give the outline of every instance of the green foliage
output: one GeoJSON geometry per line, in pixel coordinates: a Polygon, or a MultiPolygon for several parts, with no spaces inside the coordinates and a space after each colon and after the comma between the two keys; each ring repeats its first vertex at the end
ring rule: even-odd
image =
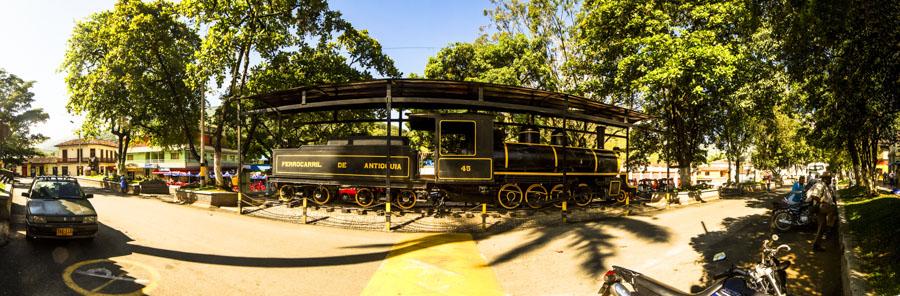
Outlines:
{"type": "Polygon", "coordinates": [[[543,46],[539,40],[530,40],[522,34],[513,35],[501,33],[494,36],[493,41],[484,36],[471,43],[455,43],[441,50],[434,56],[429,58],[425,71],[425,76],[430,79],[434,79],[484,82],[508,85],[524,86],[536,88],[554,90],[556,86],[548,63],[549,57],[541,50],[543,46]]]}
{"type": "Polygon", "coordinates": [[[134,137],[147,137],[157,144],[164,146],[190,144],[192,152],[196,153],[192,146],[197,134],[196,117],[198,119],[200,90],[188,86],[187,66],[192,60],[194,49],[199,46],[199,39],[193,30],[180,21],[176,8],[172,3],[162,0],[153,2],[131,1],[121,0],[111,10],[93,14],[86,20],[78,22],[69,40],[65,58],[61,68],[66,74],[65,80],[69,93],[67,107],[70,112],[85,115],[85,122],[81,129],[89,136],[103,135],[103,130],[108,130],[119,139],[119,166],[122,171],[128,145],[134,137]]]}
{"type": "Polygon", "coordinates": [[[772,24],[774,33],[781,41],[779,55],[792,79],[798,83],[798,89],[803,92],[803,101],[796,106],[801,112],[809,114],[812,128],[809,134],[813,146],[829,150],[846,150],[857,180],[874,192],[874,175],[879,143],[896,142],[898,130],[897,120],[900,104],[897,96],[900,83],[896,66],[900,63],[900,32],[896,29],[900,24],[900,3],[893,1],[868,1],[864,0],[844,1],[827,0],[811,2],[765,2],[760,11],[765,20],[772,24]]]}
{"type": "Polygon", "coordinates": [[[34,146],[46,140],[45,136],[31,132],[32,125],[48,120],[48,116],[41,108],[32,108],[31,104],[34,102],[34,94],[30,90],[34,83],[33,81],[26,81],[13,74],[10,74],[0,68],[0,163],[13,165],[22,163],[26,157],[41,155],[40,151],[34,146]]]}
{"type": "MultiPolygon", "coordinates": [[[[900,224],[900,200],[895,196],[882,195],[883,196],[850,202],[845,207],[847,217],[850,230],[858,241],[858,247],[854,251],[858,253],[866,263],[862,266],[866,272],[867,281],[877,295],[895,295],[900,293],[900,228],[895,226],[900,224]]],[[[866,188],[861,188],[866,192],[866,188]]]]}
{"type": "MultiPolygon", "coordinates": [[[[642,106],[644,111],[655,117],[647,124],[665,137],[656,141],[635,141],[649,145],[636,148],[642,152],[667,152],[668,156],[677,163],[683,174],[688,174],[691,167],[706,160],[705,145],[712,143],[714,129],[719,123],[715,115],[719,112],[723,101],[731,98],[739,85],[735,82],[739,63],[744,57],[738,45],[748,13],[740,1],[722,1],[698,3],[676,3],[664,1],[586,1],[577,20],[578,32],[577,39],[581,57],[579,71],[595,77],[586,84],[586,91],[612,97],[628,98],[628,105],[642,106]]],[[[638,138],[650,138],[654,136],[634,135],[638,138]]],[[[641,128],[638,133],[651,130],[641,128]]]]}
{"type": "MultiPolygon", "coordinates": [[[[189,0],[181,2],[181,9],[196,27],[205,29],[200,47],[194,54],[196,62],[189,67],[193,85],[204,86],[213,81],[224,98],[234,98],[298,86],[366,80],[376,77],[400,77],[401,73],[395,67],[392,59],[383,53],[380,44],[364,30],[357,30],[336,11],[330,9],[325,0],[305,1],[292,0],[260,1],[189,0]],[[251,58],[258,59],[259,63],[251,64],[251,58]]],[[[272,147],[283,147],[322,141],[326,138],[363,132],[368,125],[318,125],[296,124],[302,121],[316,121],[335,118],[335,114],[321,112],[301,115],[287,115],[276,118],[253,118],[250,123],[240,122],[236,124],[250,127],[245,131],[250,137],[242,146],[246,158],[253,159],[262,156],[271,156],[272,147]]],[[[227,138],[234,138],[237,132],[233,129],[235,100],[226,99],[215,111],[213,125],[216,129],[212,132],[217,164],[221,158],[221,149],[227,138]]],[[[338,114],[343,119],[372,118],[376,113],[349,111],[338,114]]],[[[215,173],[218,186],[224,186],[220,166],[216,165],[215,173]]],[[[247,101],[241,101],[242,107],[249,109],[262,107],[247,101]]]]}

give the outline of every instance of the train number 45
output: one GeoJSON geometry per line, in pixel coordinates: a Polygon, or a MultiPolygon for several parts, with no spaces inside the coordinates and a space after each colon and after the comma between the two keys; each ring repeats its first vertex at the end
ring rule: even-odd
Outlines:
{"type": "Polygon", "coordinates": [[[472,169],[470,165],[462,165],[460,168],[461,171],[466,172],[470,172],[472,169]]]}

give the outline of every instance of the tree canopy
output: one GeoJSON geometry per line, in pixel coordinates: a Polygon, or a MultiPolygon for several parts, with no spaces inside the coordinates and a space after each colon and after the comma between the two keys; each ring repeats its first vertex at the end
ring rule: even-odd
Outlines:
{"type": "Polygon", "coordinates": [[[87,20],[78,22],[70,38],[62,69],[67,74],[65,79],[69,93],[67,108],[73,113],[86,115],[83,129],[87,135],[98,135],[104,128],[117,136],[119,147],[119,174],[123,173],[125,156],[131,140],[140,137],[147,137],[156,144],[167,146],[188,144],[191,154],[200,157],[193,144],[196,139],[200,91],[188,84],[187,65],[192,61],[194,51],[199,45],[199,38],[193,30],[181,21],[175,5],[163,0],[151,2],[121,0],[112,9],[91,15],[87,20]]]}
{"type": "Polygon", "coordinates": [[[44,141],[46,137],[32,131],[32,126],[48,119],[48,115],[41,108],[33,108],[34,94],[30,91],[35,81],[26,81],[13,74],[8,73],[0,67],[0,163],[11,165],[20,164],[28,157],[40,155],[39,151],[34,146],[44,141]]]}
{"type": "MultiPolygon", "coordinates": [[[[201,45],[194,54],[197,59],[190,67],[193,85],[200,87],[212,82],[221,90],[223,103],[215,110],[212,135],[215,152],[215,171],[217,186],[224,186],[221,167],[221,149],[226,140],[226,123],[233,122],[235,102],[226,98],[234,98],[260,92],[315,83],[330,83],[366,79],[370,79],[377,75],[384,77],[398,77],[402,75],[395,67],[392,59],[383,53],[380,44],[364,30],[358,30],[342,17],[341,13],[331,9],[325,0],[307,1],[290,0],[268,1],[250,0],[246,1],[190,0],[181,2],[181,10],[197,29],[203,28],[201,45]],[[252,66],[251,57],[259,57],[259,62],[252,66]]],[[[251,122],[249,133],[254,135],[259,122],[251,122]]]]}

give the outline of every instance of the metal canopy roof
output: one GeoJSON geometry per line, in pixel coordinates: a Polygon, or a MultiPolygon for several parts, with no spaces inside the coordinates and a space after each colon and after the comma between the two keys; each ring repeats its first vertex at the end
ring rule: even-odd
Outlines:
{"type": "Polygon", "coordinates": [[[594,101],[584,97],[528,88],[475,82],[411,79],[386,79],[360,82],[300,87],[241,98],[258,101],[269,107],[245,112],[255,114],[274,112],[290,114],[295,113],[351,109],[376,109],[385,107],[387,97],[391,98],[392,108],[413,109],[461,109],[497,111],[524,114],[532,114],[585,121],[605,125],[620,127],[629,127],[635,122],[649,118],[647,115],[636,111],[594,101]]]}

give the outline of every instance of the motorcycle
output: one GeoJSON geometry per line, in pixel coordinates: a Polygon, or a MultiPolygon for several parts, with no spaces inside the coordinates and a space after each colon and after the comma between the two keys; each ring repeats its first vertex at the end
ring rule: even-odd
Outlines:
{"type": "Polygon", "coordinates": [[[773,212],[770,223],[770,227],[773,232],[778,231],[785,232],[794,227],[802,227],[816,224],[815,216],[812,211],[814,205],[811,203],[803,203],[795,205],[788,205],[777,202],[773,202],[775,209],[773,212]]]}
{"type": "MultiPolygon", "coordinates": [[[[784,244],[771,248],[772,241],[778,241],[778,235],[773,235],[771,240],[765,240],[760,262],[748,269],[732,267],[727,271],[715,276],[711,285],[696,293],[685,293],[659,281],[632,270],[617,266],[605,273],[603,286],[598,293],[605,296],[656,295],[662,296],[701,295],[741,296],[750,295],[763,295],[786,296],[786,269],[792,264],[788,260],[780,261],[777,256],[781,250],[790,251],[790,247],[784,244]],[[631,291],[626,285],[631,286],[631,291]]],[[[725,253],[719,253],[714,256],[713,260],[717,262],[725,259],[725,253]]]]}

